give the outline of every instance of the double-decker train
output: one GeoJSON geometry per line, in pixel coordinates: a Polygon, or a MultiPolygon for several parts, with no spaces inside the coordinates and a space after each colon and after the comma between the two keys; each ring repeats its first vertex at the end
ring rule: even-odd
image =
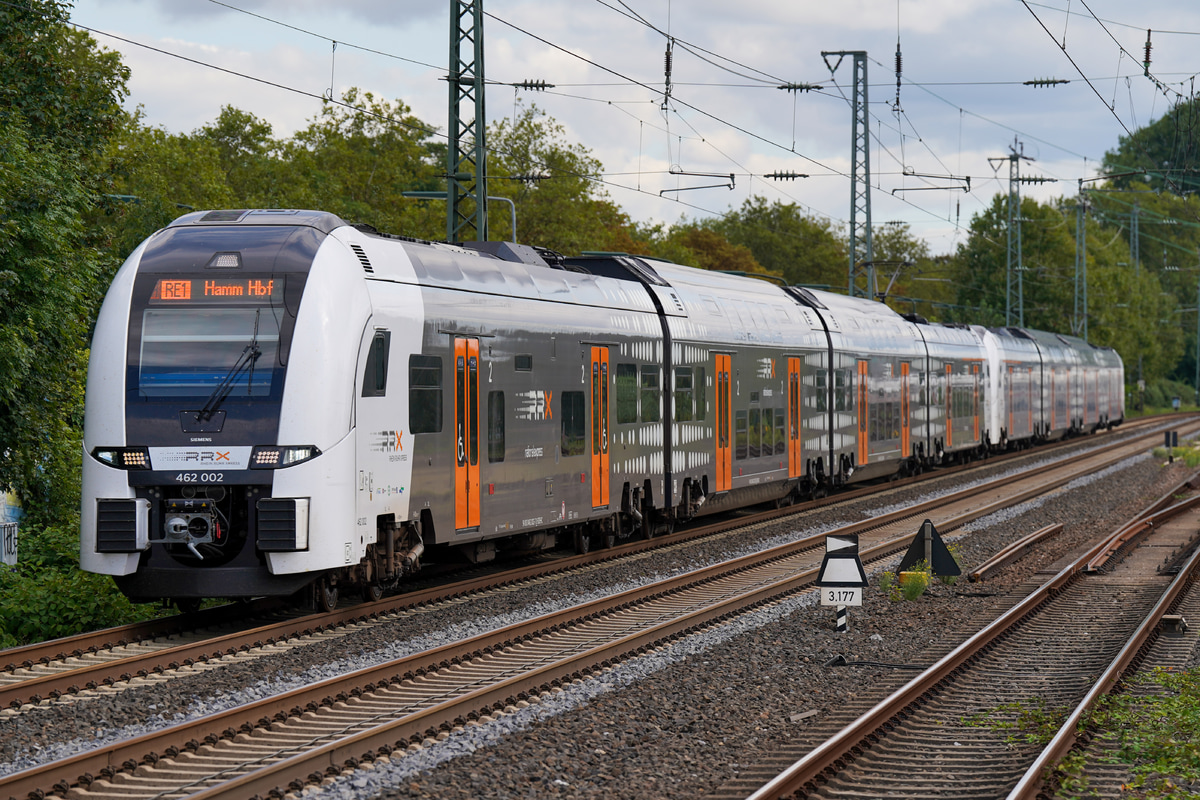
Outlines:
{"type": "Polygon", "coordinates": [[[1124,418],[1123,367],[1117,353],[1071,337],[1023,329],[931,324],[874,302],[625,255],[603,254],[572,258],[514,243],[441,244],[384,234],[319,211],[235,210],[188,213],[141,243],[116,275],[97,320],[89,365],[84,435],[81,564],[85,570],[113,575],[122,592],[137,600],[286,595],[309,592],[319,607],[333,606],[340,590],[375,597],[430,559],[486,561],[502,550],[538,550],[567,540],[580,551],[635,535],[649,536],[696,515],[767,502],[786,503],[853,482],[919,471],[927,466],[1117,424],[1124,418]]]}

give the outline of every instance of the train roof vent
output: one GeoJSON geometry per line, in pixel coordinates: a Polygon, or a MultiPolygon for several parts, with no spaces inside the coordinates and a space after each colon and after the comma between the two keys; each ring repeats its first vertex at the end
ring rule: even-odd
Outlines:
{"type": "Polygon", "coordinates": [[[241,210],[219,210],[211,211],[204,215],[200,220],[202,222],[238,222],[248,211],[242,208],[241,210]]]}
{"type": "Polygon", "coordinates": [[[374,271],[369,259],[361,246],[350,242],[349,246],[357,256],[362,266],[365,273],[369,275],[373,275],[374,271]]]}

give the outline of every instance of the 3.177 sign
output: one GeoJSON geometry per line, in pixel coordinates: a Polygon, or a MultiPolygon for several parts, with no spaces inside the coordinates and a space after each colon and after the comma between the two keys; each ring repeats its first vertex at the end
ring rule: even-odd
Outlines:
{"type": "Polygon", "coordinates": [[[863,589],[859,587],[822,587],[820,591],[821,605],[832,606],[863,606],[863,589]]]}

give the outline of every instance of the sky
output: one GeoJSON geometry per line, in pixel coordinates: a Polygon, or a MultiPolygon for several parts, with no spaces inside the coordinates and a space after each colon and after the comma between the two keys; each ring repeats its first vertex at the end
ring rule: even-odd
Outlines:
{"type": "MultiPolygon", "coordinates": [[[[851,209],[853,59],[822,54],[858,51],[866,53],[871,217],[875,226],[903,222],[939,256],[963,243],[972,218],[1009,190],[1010,155],[1020,154],[1020,176],[1053,180],[1021,184],[1021,194],[1046,202],[1074,195],[1123,136],[1162,116],[1181,97],[1191,96],[1200,65],[1200,3],[1161,0],[737,0],[483,0],[487,119],[491,123],[533,103],[563,127],[566,142],[584,147],[604,166],[599,190],[639,222],[669,224],[729,213],[753,195],[797,206],[847,232],[851,209]],[[543,92],[513,86],[525,80],[554,84],[543,92]],[[1143,63],[1148,29],[1151,45],[1150,76],[1143,63]],[[782,172],[809,176],[786,180],[764,177],[782,172]],[[804,92],[779,87],[799,84],[822,87],[804,92]],[[671,51],[669,89],[665,66],[671,51]]],[[[323,99],[354,87],[407,105],[415,116],[443,132],[447,127],[450,0],[75,0],[71,18],[107,49],[118,51],[131,71],[127,107],[140,109],[146,124],[185,134],[212,122],[227,104],[267,120],[278,138],[289,136],[320,114],[323,99]]]]}

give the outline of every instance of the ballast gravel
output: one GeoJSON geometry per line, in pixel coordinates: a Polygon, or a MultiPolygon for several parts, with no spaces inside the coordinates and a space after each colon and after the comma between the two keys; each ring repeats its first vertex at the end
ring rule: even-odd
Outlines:
{"type": "MultiPolygon", "coordinates": [[[[813,593],[804,594],[680,640],[445,738],[305,793],[319,798],[476,798],[480,797],[695,798],[711,791],[770,750],[794,740],[851,703],[873,697],[905,673],[904,666],[925,666],[986,622],[1015,585],[1109,531],[1185,478],[1187,468],[1140,457],[1032,504],[1017,515],[978,522],[972,530],[947,537],[966,572],[1004,545],[1042,526],[1061,521],[1065,531],[1043,549],[984,584],[935,584],[917,601],[889,601],[873,576],[862,607],[850,609],[850,631],[836,633],[832,609],[816,605],[813,593]],[[825,667],[838,654],[849,660],[894,666],[825,667]]],[[[591,599],[879,513],[884,504],[908,504],[933,490],[924,485],[771,523],[720,541],[711,540],[556,579],[551,592],[540,582],[439,609],[436,616],[416,612],[389,623],[254,660],[239,660],[185,677],[0,717],[0,774],[232,706],[591,599]]],[[[966,481],[951,475],[937,482],[939,494],[966,481]]]]}

